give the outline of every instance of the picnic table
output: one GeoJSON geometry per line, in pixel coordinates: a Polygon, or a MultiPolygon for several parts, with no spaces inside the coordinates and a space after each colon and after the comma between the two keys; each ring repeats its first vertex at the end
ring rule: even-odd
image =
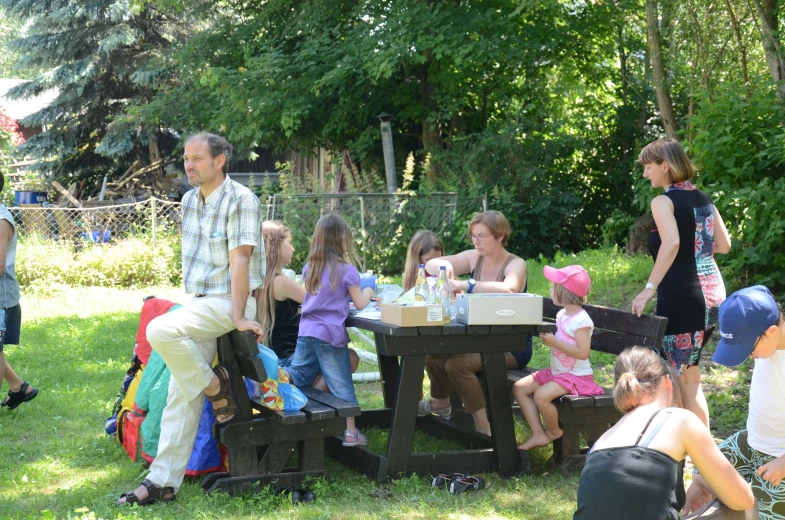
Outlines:
{"type": "Polygon", "coordinates": [[[340,438],[327,438],[325,447],[331,456],[382,483],[400,475],[426,475],[458,472],[469,474],[494,471],[503,476],[518,474],[526,467],[525,453],[518,452],[514,431],[512,404],[507,379],[504,352],[526,349],[525,335],[556,331],[555,324],[526,325],[470,326],[454,323],[437,327],[400,327],[350,315],[346,327],[357,327],[374,333],[382,381],[384,409],[364,410],[355,420],[359,428],[377,428],[389,430],[385,454],[378,454],[364,447],[343,448],[340,438]],[[455,422],[431,415],[424,417],[417,417],[418,403],[421,397],[426,356],[430,354],[458,354],[480,352],[484,376],[483,381],[487,395],[487,408],[492,434],[491,438],[455,422]],[[461,444],[464,450],[428,453],[412,453],[416,428],[431,436],[461,444]]]}

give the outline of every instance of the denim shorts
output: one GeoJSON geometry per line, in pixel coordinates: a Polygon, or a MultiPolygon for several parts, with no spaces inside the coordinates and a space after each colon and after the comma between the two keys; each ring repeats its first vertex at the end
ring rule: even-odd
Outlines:
{"type": "Polygon", "coordinates": [[[345,347],[335,347],[329,343],[314,337],[299,337],[295,352],[290,358],[289,366],[285,368],[295,386],[311,386],[317,375],[321,374],[330,392],[337,397],[358,405],[353,386],[349,349],[345,347]]]}
{"type": "Polygon", "coordinates": [[[3,346],[6,344],[19,344],[20,339],[21,319],[21,308],[18,303],[16,306],[5,309],[0,309],[0,352],[3,352],[3,346]]]}

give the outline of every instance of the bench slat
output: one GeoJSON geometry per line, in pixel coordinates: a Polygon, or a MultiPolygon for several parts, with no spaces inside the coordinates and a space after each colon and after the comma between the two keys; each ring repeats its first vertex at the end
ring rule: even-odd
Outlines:
{"type": "Polygon", "coordinates": [[[645,346],[659,351],[658,339],[646,336],[641,336],[605,330],[599,330],[595,329],[592,335],[591,342],[591,349],[597,351],[618,355],[627,348],[634,346],[645,346]]]}
{"type": "Polygon", "coordinates": [[[250,399],[253,408],[264,413],[266,418],[271,419],[280,424],[287,425],[305,423],[307,419],[306,414],[300,411],[275,411],[268,408],[264,405],[260,398],[250,399]]]}
{"type": "Polygon", "coordinates": [[[306,388],[302,387],[298,387],[309,399],[335,409],[338,417],[351,417],[360,415],[360,407],[339,398],[331,394],[319,391],[311,387],[306,388]]]}
{"type": "Polygon", "coordinates": [[[330,419],[336,416],[336,413],[334,409],[316,401],[311,399],[309,399],[305,407],[301,411],[305,413],[308,418],[315,421],[330,419]]]}
{"type": "MultiPolygon", "coordinates": [[[[664,334],[664,319],[666,324],[668,319],[653,315],[643,315],[639,317],[631,313],[606,307],[586,304],[582,306],[593,320],[596,329],[605,329],[642,337],[659,338],[664,334]]],[[[561,308],[553,304],[551,298],[544,298],[544,308],[543,315],[553,319],[561,308]]]]}

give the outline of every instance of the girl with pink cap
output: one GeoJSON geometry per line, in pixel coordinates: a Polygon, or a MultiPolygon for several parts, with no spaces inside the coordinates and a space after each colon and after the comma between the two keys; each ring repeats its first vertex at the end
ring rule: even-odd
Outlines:
{"type": "Polygon", "coordinates": [[[557,333],[540,333],[540,339],[551,349],[550,368],[538,371],[516,382],[513,387],[513,393],[532,432],[530,439],[518,447],[523,451],[549,444],[564,435],[558,424],[558,411],[551,401],[564,395],[600,395],[605,391],[594,382],[592,369],[589,360],[591,337],[594,326],[592,320],[582,306],[590,289],[591,281],[585,269],[578,265],[571,265],[560,269],[544,266],[544,277],[552,282],[551,296],[555,304],[565,307],[556,315],[557,333]],[[540,414],[545,425],[541,423],[540,414]]]}

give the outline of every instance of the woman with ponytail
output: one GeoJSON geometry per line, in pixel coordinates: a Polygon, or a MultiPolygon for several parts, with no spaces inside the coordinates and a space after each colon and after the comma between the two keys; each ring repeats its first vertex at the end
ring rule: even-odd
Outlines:
{"type": "Polygon", "coordinates": [[[613,392],[614,404],[625,415],[609,430],[595,442],[587,456],[580,480],[577,499],[578,505],[574,520],[600,519],[677,520],[685,502],[683,475],[684,458],[690,456],[695,467],[705,478],[721,501],[731,510],[744,510],[754,507],[754,498],[750,487],[718,449],[707,427],[691,412],[674,407],[678,402],[678,395],[674,393],[673,372],[655,350],[644,347],[633,347],[619,354],[614,373],[616,383],[613,392]]]}

